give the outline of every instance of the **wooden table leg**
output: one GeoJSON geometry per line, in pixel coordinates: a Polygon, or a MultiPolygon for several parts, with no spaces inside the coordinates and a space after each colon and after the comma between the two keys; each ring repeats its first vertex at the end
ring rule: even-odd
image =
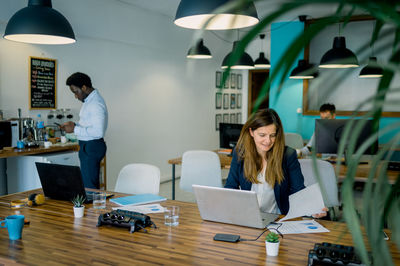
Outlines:
{"type": "Polygon", "coordinates": [[[175,200],[175,164],[172,164],[172,200],[175,200]]]}

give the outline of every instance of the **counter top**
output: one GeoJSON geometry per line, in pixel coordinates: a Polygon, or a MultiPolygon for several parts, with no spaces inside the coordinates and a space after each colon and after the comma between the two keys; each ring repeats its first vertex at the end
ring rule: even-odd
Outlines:
{"type": "Polygon", "coordinates": [[[79,146],[76,142],[74,143],[70,143],[62,144],[60,143],[54,144],[50,147],[46,148],[42,146],[35,148],[29,148],[19,149],[15,148],[11,150],[0,150],[0,158],[5,158],[17,156],[33,155],[38,154],[57,152],[68,151],[79,151],[79,146]]]}

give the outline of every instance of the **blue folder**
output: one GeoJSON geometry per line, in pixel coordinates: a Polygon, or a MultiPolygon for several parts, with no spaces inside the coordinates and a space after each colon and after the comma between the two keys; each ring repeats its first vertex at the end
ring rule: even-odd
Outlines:
{"type": "Polygon", "coordinates": [[[110,199],[110,203],[111,202],[115,203],[121,206],[134,205],[139,205],[157,202],[164,201],[167,199],[163,197],[158,195],[150,194],[138,194],[136,195],[128,196],[110,199]]]}

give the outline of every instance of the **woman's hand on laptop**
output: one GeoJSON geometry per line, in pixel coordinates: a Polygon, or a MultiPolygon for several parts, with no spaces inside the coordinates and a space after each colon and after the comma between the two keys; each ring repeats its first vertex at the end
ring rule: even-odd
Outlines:
{"type": "Polygon", "coordinates": [[[326,216],[327,214],[328,209],[329,208],[325,207],[323,208],[321,213],[313,214],[312,217],[315,218],[321,218],[326,216]]]}

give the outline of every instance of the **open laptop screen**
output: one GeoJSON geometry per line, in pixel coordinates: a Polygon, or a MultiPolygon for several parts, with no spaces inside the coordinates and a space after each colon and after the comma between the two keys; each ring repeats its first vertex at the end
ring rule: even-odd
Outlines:
{"type": "Polygon", "coordinates": [[[42,163],[36,162],[36,166],[38,171],[39,176],[45,196],[54,199],[71,201],[76,195],[83,195],[87,198],[82,179],[80,168],[77,166],[64,165],[47,163],[42,163]]]}
{"type": "Polygon", "coordinates": [[[257,228],[265,228],[269,223],[273,221],[280,216],[278,214],[264,213],[260,211],[256,194],[255,192],[242,190],[213,187],[197,185],[192,185],[192,186],[196,199],[201,218],[205,220],[232,224],[257,228]]]}

